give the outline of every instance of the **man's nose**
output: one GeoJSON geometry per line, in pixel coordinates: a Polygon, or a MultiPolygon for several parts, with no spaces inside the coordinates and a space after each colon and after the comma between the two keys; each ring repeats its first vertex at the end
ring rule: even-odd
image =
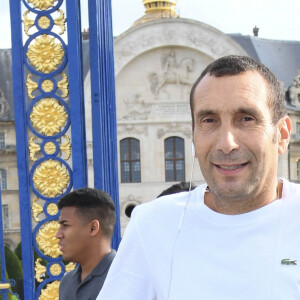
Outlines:
{"type": "Polygon", "coordinates": [[[61,229],[59,228],[56,233],[55,236],[57,239],[61,239],[62,237],[61,229]]]}
{"type": "Polygon", "coordinates": [[[217,150],[221,151],[225,154],[229,154],[234,150],[238,149],[239,145],[237,139],[237,134],[235,128],[234,129],[232,125],[221,125],[218,134],[216,145],[217,150]]]}

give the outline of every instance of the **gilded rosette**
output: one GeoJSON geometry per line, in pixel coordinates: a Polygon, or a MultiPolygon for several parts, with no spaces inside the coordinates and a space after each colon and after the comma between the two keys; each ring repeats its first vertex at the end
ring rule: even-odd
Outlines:
{"type": "Polygon", "coordinates": [[[46,92],[51,92],[53,90],[54,86],[53,82],[51,80],[47,79],[43,81],[41,85],[43,91],[46,92]]]}
{"type": "Polygon", "coordinates": [[[47,284],[46,288],[42,289],[41,292],[40,297],[39,295],[39,300],[59,300],[59,281],[53,281],[52,283],[48,284],[47,284]]]}
{"type": "Polygon", "coordinates": [[[28,3],[32,3],[34,8],[37,8],[41,10],[46,10],[54,6],[54,3],[58,1],[59,0],[28,0],[28,3]]]}
{"type": "Polygon", "coordinates": [[[47,212],[49,215],[53,215],[52,216],[57,214],[58,212],[58,208],[56,204],[54,203],[50,203],[47,207],[47,212]]]}
{"type": "Polygon", "coordinates": [[[60,132],[60,129],[66,124],[68,116],[63,105],[62,105],[56,100],[52,98],[45,98],[40,101],[34,106],[30,115],[30,119],[33,126],[38,132],[47,136],[52,136],[60,132]]]}
{"type": "Polygon", "coordinates": [[[54,38],[45,34],[34,39],[34,43],[30,44],[30,45],[26,54],[30,64],[31,65],[37,69],[35,70],[45,73],[49,73],[57,69],[57,68],[62,62],[64,56],[64,52],[63,48],[61,44],[56,42],[54,38]]]}
{"type": "Polygon", "coordinates": [[[55,236],[56,232],[58,231],[59,225],[57,221],[53,221],[46,223],[40,228],[36,237],[36,241],[39,248],[45,255],[55,258],[59,257],[61,255],[61,251],[59,249],[58,240],[55,236]]]}
{"type": "Polygon", "coordinates": [[[51,154],[55,153],[56,149],[56,145],[52,142],[47,142],[44,146],[44,150],[46,154],[51,155],[51,154]]]}
{"type": "Polygon", "coordinates": [[[62,271],[62,269],[60,265],[56,263],[54,265],[53,263],[50,267],[50,273],[54,276],[58,276],[62,271]]]}
{"type": "Polygon", "coordinates": [[[33,175],[33,182],[36,188],[40,191],[42,195],[49,197],[55,197],[63,193],[63,190],[67,188],[70,178],[67,169],[59,162],[51,159],[41,163],[36,169],[33,175]]]}
{"type": "Polygon", "coordinates": [[[41,29],[45,29],[49,28],[50,24],[50,19],[46,16],[42,16],[38,19],[38,23],[39,27],[43,28],[41,29]]]}

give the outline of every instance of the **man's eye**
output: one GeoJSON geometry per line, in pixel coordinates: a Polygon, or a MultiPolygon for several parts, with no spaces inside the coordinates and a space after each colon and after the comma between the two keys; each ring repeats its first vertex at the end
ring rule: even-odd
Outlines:
{"type": "Polygon", "coordinates": [[[214,122],[214,119],[208,118],[205,119],[204,118],[202,122],[205,123],[210,123],[214,122]]]}
{"type": "Polygon", "coordinates": [[[254,118],[250,116],[247,116],[242,119],[244,121],[250,122],[248,121],[253,121],[254,119],[254,118]]]}

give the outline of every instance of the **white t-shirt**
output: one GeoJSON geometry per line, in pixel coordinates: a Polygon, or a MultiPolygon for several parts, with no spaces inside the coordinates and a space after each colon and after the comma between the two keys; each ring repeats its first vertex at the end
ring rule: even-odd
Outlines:
{"type": "Polygon", "coordinates": [[[204,203],[205,184],[192,191],[166,196],[140,206],[135,209],[107,278],[97,300],[261,300],[300,300],[300,186],[283,180],[283,191],[282,198],[254,211],[238,215],[223,215],[210,210],[204,203]],[[188,203],[183,219],[183,213],[187,199],[188,203]]]}

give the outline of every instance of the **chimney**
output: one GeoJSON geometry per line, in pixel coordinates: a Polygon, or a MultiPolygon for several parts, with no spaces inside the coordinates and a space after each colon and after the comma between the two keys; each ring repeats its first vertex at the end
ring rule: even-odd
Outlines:
{"type": "Polygon", "coordinates": [[[255,37],[258,37],[259,28],[257,26],[256,28],[256,24],[255,27],[253,29],[253,33],[255,37]]]}

